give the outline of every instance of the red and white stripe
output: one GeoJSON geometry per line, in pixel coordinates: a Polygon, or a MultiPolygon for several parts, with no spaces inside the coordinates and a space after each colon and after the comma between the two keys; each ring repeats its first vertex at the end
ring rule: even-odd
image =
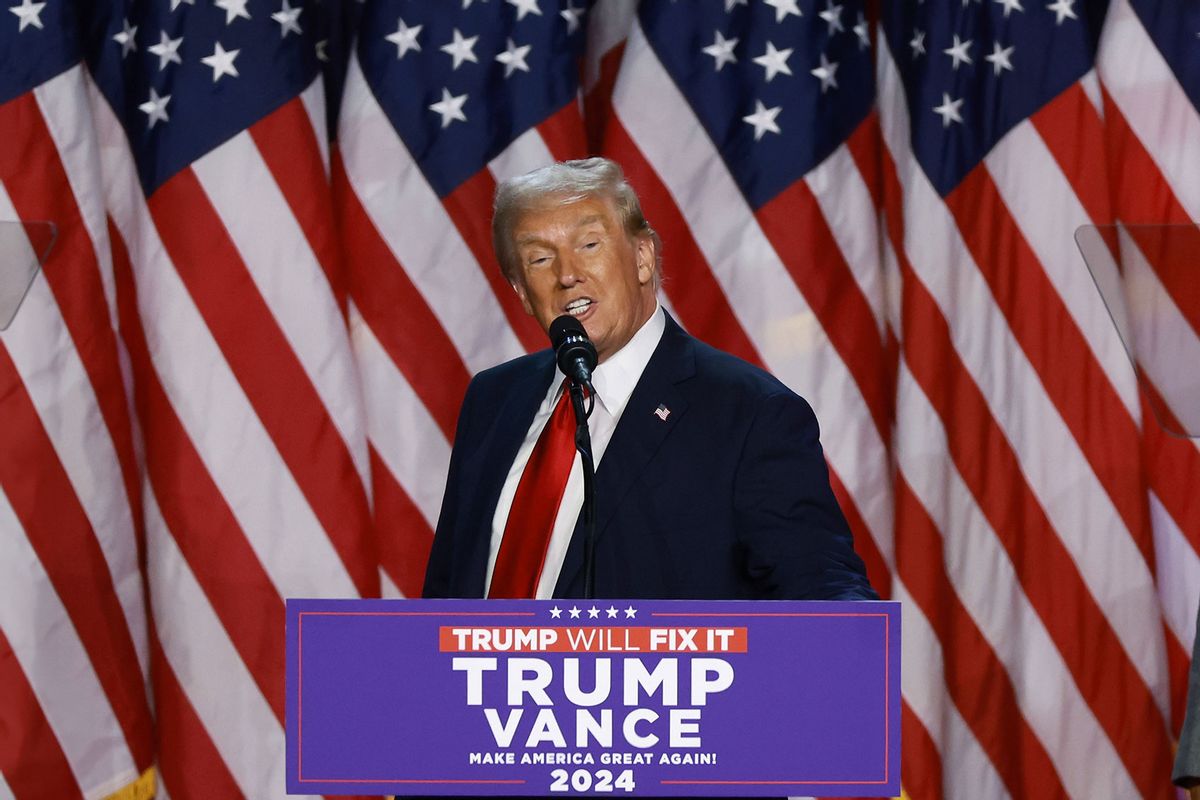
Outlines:
{"type": "MultiPolygon", "coordinates": [[[[888,235],[903,252],[903,362],[897,408],[899,479],[912,488],[919,510],[898,512],[898,574],[913,587],[906,545],[925,514],[941,534],[945,581],[941,595],[928,595],[927,616],[961,607],[990,650],[963,654],[995,661],[981,668],[1011,696],[1020,717],[1007,719],[946,687],[1013,796],[1072,794],[1116,793],[1121,796],[1169,796],[1166,669],[1147,527],[1145,487],[1138,478],[1140,410],[1130,367],[1098,294],[1065,231],[1093,222],[1075,194],[1070,168],[1097,168],[1069,163],[1054,150],[1079,130],[1063,130],[1053,108],[1016,127],[943,203],[908,147],[909,123],[898,73],[880,36],[880,111],[891,181],[888,235]],[[945,444],[923,457],[912,456],[940,440],[945,444]]],[[[960,629],[943,647],[962,647],[968,640],[960,629]]],[[[954,770],[943,751],[943,772],[954,770]]]]}
{"type": "Polygon", "coordinates": [[[0,659],[4,664],[0,725],[11,732],[0,752],[5,792],[24,797],[46,792],[65,797],[101,797],[131,782],[153,763],[152,721],[147,686],[149,656],[142,574],[139,483],[122,356],[114,329],[113,284],[95,148],[82,73],[76,69],[0,106],[0,123],[7,135],[0,153],[0,219],[53,220],[60,226],[56,246],[10,327],[0,335],[0,509],[0,659]]]}
{"type": "MultiPolygon", "coordinates": [[[[1125,0],[1111,3],[1096,61],[1104,100],[1108,165],[1113,181],[1114,214],[1122,223],[1200,224],[1200,149],[1200,117],[1142,24],[1125,0]]],[[[1176,714],[1178,718],[1200,596],[1200,511],[1195,488],[1200,480],[1200,443],[1162,434],[1151,413],[1145,412],[1144,442],[1146,470],[1151,477],[1150,516],[1154,539],[1159,594],[1168,631],[1176,714]]],[[[1178,352],[1180,364],[1200,352],[1200,319],[1195,312],[1194,286],[1164,286],[1160,267],[1136,246],[1121,246],[1120,253],[1125,280],[1138,297],[1155,305],[1161,321],[1160,332],[1175,336],[1168,346],[1178,352]]],[[[1148,376],[1166,399],[1177,376],[1153,360],[1145,365],[1148,376]]],[[[1136,332],[1145,342],[1147,331],[1136,332]]]]}
{"type": "Polygon", "coordinates": [[[513,289],[502,278],[491,251],[490,208],[497,181],[586,151],[578,108],[572,103],[520,136],[481,171],[444,198],[439,198],[382,110],[353,57],[347,76],[334,169],[335,190],[343,232],[350,289],[350,326],[366,403],[368,438],[375,457],[376,522],[385,574],[401,595],[419,594],[425,558],[439,510],[457,411],[471,374],[544,345],[544,335],[524,312],[513,289]]]}
{"type": "Polygon", "coordinates": [[[162,778],[167,787],[184,796],[222,784],[233,793],[256,797],[283,795],[283,597],[377,595],[379,586],[370,519],[370,466],[361,388],[338,292],[340,259],[332,233],[332,202],[318,128],[320,101],[295,99],[170,179],[147,201],[142,195],[122,128],[95,88],[91,93],[111,223],[120,329],[135,374],[137,407],[146,442],[146,509],[154,619],[153,654],[162,778]]]}

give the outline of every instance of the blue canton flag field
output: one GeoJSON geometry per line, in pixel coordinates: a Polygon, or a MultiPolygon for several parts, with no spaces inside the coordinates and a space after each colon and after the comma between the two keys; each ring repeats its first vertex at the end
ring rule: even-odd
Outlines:
{"type": "MultiPolygon", "coordinates": [[[[663,244],[662,306],[695,336],[772,372],[814,406],[835,493],[880,596],[904,603],[902,788],[907,798],[1174,798],[1170,778],[1200,597],[1200,447],[1172,432],[1177,377],[1200,364],[1200,283],[1195,264],[1154,246],[1137,224],[1200,224],[1200,4],[1162,0],[4,0],[0,5],[0,221],[53,222],[55,247],[0,343],[0,798],[284,797],[284,599],[418,596],[442,494],[460,401],[472,374],[546,344],[499,271],[490,243],[491,196],[498,182],[556,160],[605,155],[621,163],[663,244]],[[1096,284],[1134,280],[1173,325],[1176,370],[1132,362],[1096,284]],[[1116,226],[1110,258],[1094,281],[1073,239],[1080,226],[1116,226]]],[[[1196,228],[1180,228],[1185,252],[1200,252],[1196,228]]]]}

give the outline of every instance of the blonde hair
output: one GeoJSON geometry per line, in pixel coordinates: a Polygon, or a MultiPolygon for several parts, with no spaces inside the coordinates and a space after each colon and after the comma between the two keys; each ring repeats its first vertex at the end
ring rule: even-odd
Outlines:
{"type": "Polygon", "coordinates": [[[564,206],[592,197],[604,197],[613,200],[625,231],[632,237],[651,237],[655,251],[654,282],[655,289],[661,284],[661,240],[645,218],[638,197],[626,180],[619,164],[607,158],[593,157],[585,159],[560,162],[502,181],[495,191],[492,225],[493,245],[502,273],[511,284],[520,277],[519,260],[512,234],[520,216],[528,211],[555,202],[564,206]]]}

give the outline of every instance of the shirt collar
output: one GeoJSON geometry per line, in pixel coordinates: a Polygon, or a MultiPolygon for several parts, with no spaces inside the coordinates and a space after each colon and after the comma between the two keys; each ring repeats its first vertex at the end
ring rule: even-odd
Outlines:
{"type": "Polygon", "coordinates": [[[614,418],[619,417],[655,350],[665,330],[665,312],[656,303],[656,309],[625,346],[597,367],[593,375],[593,383],[599,401],[614,418]]]}

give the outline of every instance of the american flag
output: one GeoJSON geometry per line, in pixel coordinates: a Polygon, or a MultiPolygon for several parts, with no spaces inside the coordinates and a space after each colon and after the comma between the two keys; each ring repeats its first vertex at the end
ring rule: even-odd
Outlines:
{"type": "MultiPolygon", "coordinates": [[[[1200,588],[1200,450],[1157,425],[1159,375],[1136,375],[1071,236],[1080,225],[1200,221],[1200,5],[1159,0],[952,0],[873,4],[828,0],[366,0],[365,4],[309,0],[5,0],[0,38],[0,220],[53,220],[57,245],[0,348],[0,797],[157,796],[283,797],[283,597],[417,594],[441,495],[458,404],[471,373],[544,344],[499,272],[490,249],[489,208],[496,181],[555,160],[602,152],[623,164],[664,244],[664,306],[696,336],[773,371],[815,406],[832,479],[876,588],[904,604],[904,790],[910,798],[1166,797],[1200,588]]],[[[1134,247],[1119,260],[1179,311],[1185,353],[1200,352],[1200,298],[1153,247],[1134,247]]]]}

